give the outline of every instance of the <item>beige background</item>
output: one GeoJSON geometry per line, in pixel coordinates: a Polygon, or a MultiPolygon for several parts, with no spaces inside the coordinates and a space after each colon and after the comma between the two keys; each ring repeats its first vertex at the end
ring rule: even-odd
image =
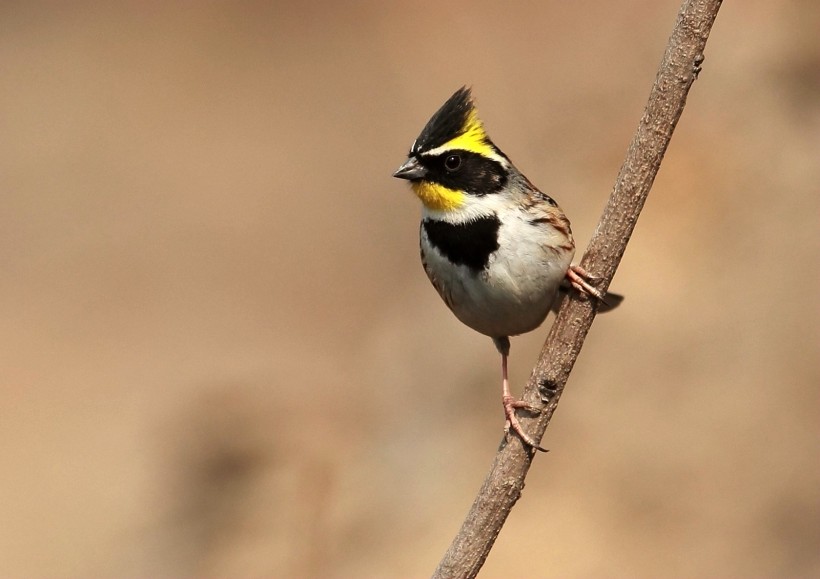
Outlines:
{"type": "MultiPolygon", "coordinates": [[[[424,577],[432,571],[477,491],[502,432],[497,355],[490,341],[460,325],[439,301],[420,268],[417,246],[418,201],[391,174],[430,115],[461,84],[472,84],[490,134],[532,180],[562,203],[583,248],[595,225],[639,117],[678,8],[676,1],[389,3],[356,3],[1,3],[0,8],[0,522],[0,576],[424,577]]],[[[815,1],[726,2],[712,33],[705,64],[613,286],[628,297],[621,309],[596,321],[547,437],[550,454],[537,459],[524,492],[485,567],[484,577],[804,577],[820,575],[820,426],[818,345],[820,138],[820,9],[815,1]]],[[[513,340],[512,374],[519,392],[546,333],[546,328],[513,340]]]]}

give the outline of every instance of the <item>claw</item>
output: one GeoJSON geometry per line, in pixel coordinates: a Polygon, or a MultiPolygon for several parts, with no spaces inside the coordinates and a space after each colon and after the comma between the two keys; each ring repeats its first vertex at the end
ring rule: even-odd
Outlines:
{"type": "Polygon", "coordinates": [[[600,278],[589,273],[579,265],[571,265],[566,274],[571,285],[582,294],[594,297],[600,301],[605,303],[605,298],[603,293],[596,288],[589,284],[587,280],[594,281],[600,278]]]}
{"type": "Polygon", "coordinates": [[[506,418],[505,429],[505,434],[509,434],[510,429],[517,434],[525,444],[541,452],[549,452],[536,443],[529,435],[525,433],[515,413],[515,409],[520,408],[536,413],[540,413],[540,410],[531,406],[525,402],[513,399],[510,395],[503,398],[503,404],[506,418]]]}

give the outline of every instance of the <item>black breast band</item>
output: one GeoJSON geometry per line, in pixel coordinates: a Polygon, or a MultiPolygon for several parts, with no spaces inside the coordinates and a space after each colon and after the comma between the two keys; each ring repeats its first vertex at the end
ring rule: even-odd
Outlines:
{"type": "Polygon", "coordinates": [[[431,244],[455,264],[464,265],[477,272],[486,268],[491,254],[499,248],[498,239],[498,231],[500,227],[500,221],[495,215],[460,224],[454,224],[436,220],[426,219],[422,221],[422,226],[431,244]]]}

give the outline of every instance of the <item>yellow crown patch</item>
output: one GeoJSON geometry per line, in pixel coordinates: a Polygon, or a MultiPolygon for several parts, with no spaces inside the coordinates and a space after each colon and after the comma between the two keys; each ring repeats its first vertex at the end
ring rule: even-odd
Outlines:
{"type": "Polygon", "coordinates": [[[426,152],[425,154],[436,155],[452,150],[465,150],[500,162],[503,164],[506,162],[504,156],[496,148],[487,134],[475,108],[471,106],[466,118],[462,129],[457,136],[440,146],[426,152]]]}
{"type": "Polygon", "coordinates": [[[477,111],[473,108],[468,115],[461,134],[446,143],[442,148],[445,149],[459,149],[474,152],[481,155],[488,156],[495,156],[495,151],[485,131],[483,124],[478,117],[477,111]]]}

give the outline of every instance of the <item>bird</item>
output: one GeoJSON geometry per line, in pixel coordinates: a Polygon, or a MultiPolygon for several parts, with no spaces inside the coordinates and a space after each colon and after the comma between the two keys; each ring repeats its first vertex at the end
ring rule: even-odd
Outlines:
{"type": "Polygon", "coordinates": [[[446,305],[461,322],[474,330],[491,338],[501,356],[502,394],[506,434],[512,429],[529,448],[545,451],[523,429],[516,415],[516,409],[538,412],[535,408],[511,395],[508,376],[509,338],[535,330],[542,324],[555,303],[559,289],[573,287],[583,295],[604,302],[604,294],[590,284],[596,279],[578,265],[572,264],[575,246],[569,220],[553,198],[539,190],[490,139],[478,114],[471,89],[465,86],[456,91],[429,120],[410,148],[406,161],[393,173],[394,177],[408,181],[412,190],[421,201],[420,246],[421,262],[430,281],[446,305]]]}

